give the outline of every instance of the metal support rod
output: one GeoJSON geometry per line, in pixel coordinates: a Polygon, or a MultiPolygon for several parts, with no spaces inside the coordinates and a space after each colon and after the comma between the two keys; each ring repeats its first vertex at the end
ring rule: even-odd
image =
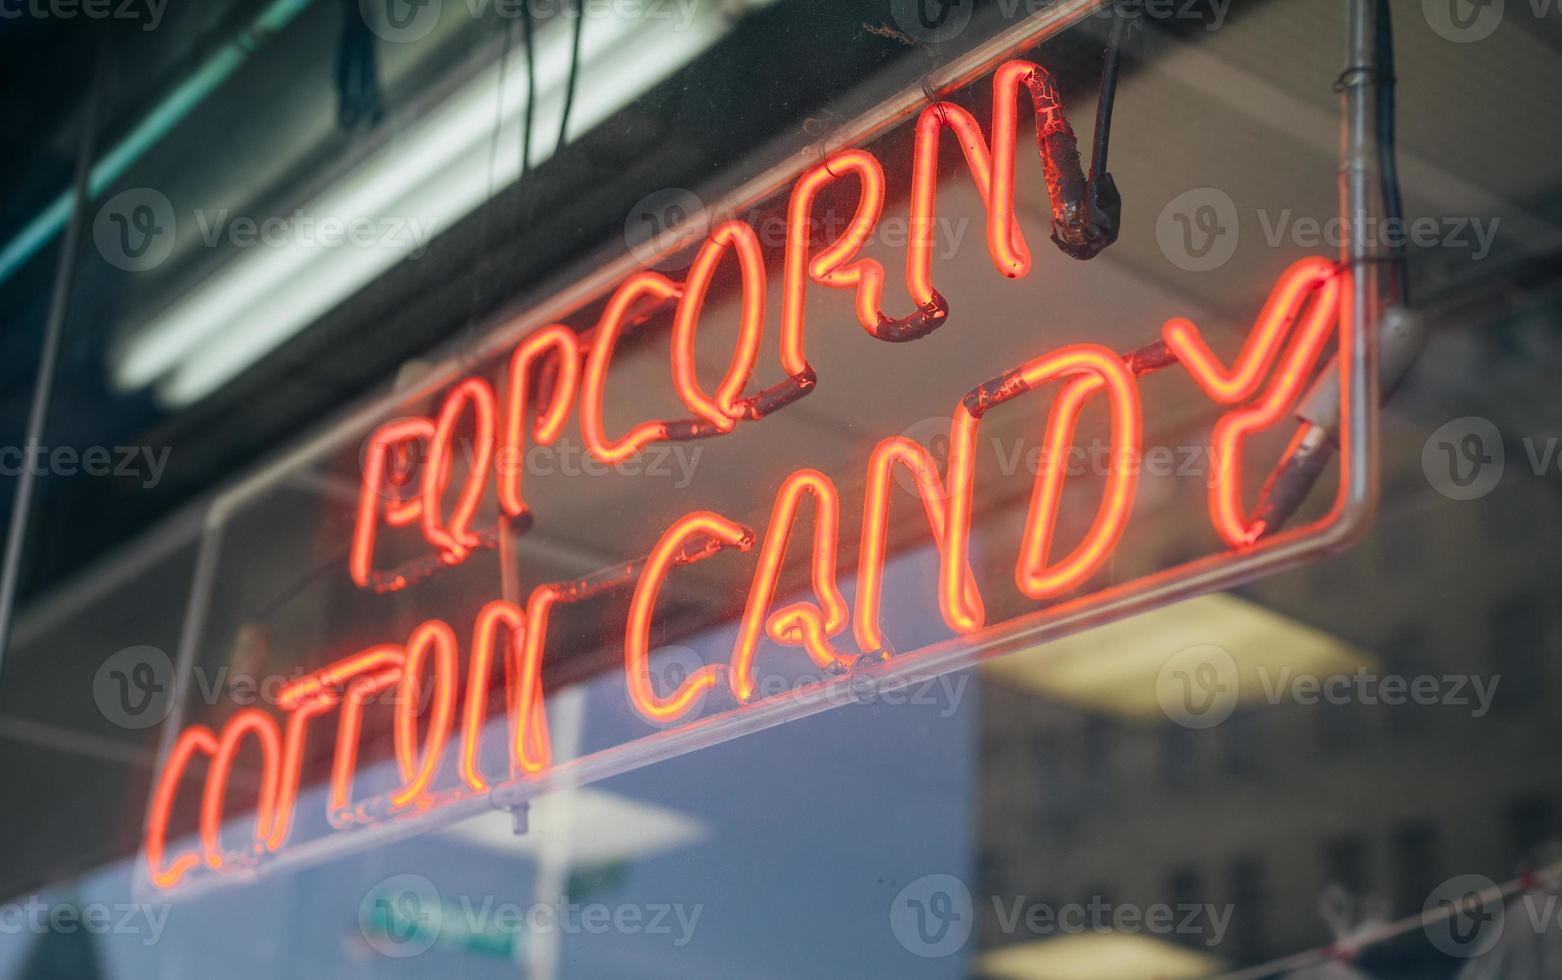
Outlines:
{"type": "Polygon", "coordinates": [[[1352,283],[1344,300],[1349,329],[1343,331],[1342,366],[1348,364],[1351,383],[1344,392],[1342,428],[1358,433],[1360,446],[1354,446],[1355,464],[1346,467],[1349,497],[1358,501],[1365,515],[1375,512],[1378,498],[1378,456],[1379,438],[1376,409],[1380,402],[1378,315],[1380,310],[1379,261],[1373,241],[1373,216],[1378,212],[1376,195],[1381,188],[1378,170],[1376,64],[1376,4],[1371,0],[1347,0],[1348,61],[1340,82],[1343,116],[1340,191],[1347,232],[1341,258],[1352,283]]]}
{"type": "Polygon", "coordinates": [[[99,41],[95,46],[93,76],[88,88],[74,176],[73,206],[58,260],[25,438],[25,460],[17,479],[0,577],[0,670],[9,651],[9,642],[20,577],[27,527],[34,492],[35,468],[30,463],[43,440],[64,327],[75,280],[81,233],[90,199],[90,180],[95,154],[97,121],[104,88],[104,45],[99,41]]]}

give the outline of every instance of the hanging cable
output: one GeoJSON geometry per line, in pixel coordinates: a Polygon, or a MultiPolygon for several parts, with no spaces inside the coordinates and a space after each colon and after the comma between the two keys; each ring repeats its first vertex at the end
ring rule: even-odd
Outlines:
{"type": "MultiPolygon", "coordinates": [[[[1397,103],[1394,43],[1390,0],[1378,0],[1376,24],[1377,98],[1377,120],[1379,143],[1379,165],[1385,216],[1391,227],[1403,229],[1405,216],[1398,169],[1397,144],[1397,103]]],[[[1410,284],[1404,235],[1396,235],[1390,244],[1393,275],[1393,294],[1390,298],[1395,305],[1410,306],[1410,284]]]]}
{"type": "Polygon", "coordinates": [[[377,61],[374,36],[357,0],[340,0],[343,16],[341,36],[336,61],[336,79],[339,105],[338,114],[341,127],[349,131],[361,124],[372,127],[379,122],[383,114],[383,105],[378,79],[377,61]]]}
{"type": "Polygon", "coordinates": [[[1122,52],[1127,32],[1137,19],[1120,6],[1115,12],[1103,68],[1100,96],[1097,107],[1092,148],[1090,179],[1092,185],[1106,176],[1113,111],[1122,58],[1122,52]]]}
{"type": "Polygon", "coordinates": [[[1116,241],[1121,227],[1122,198],[1113,178],[1107,169],[1112,119],[1124,45],[1129,31],[1139,23],[1138,9],[1127,3],[1120,3],[1113,7],[1113,21],[1104,58],[1101,85],[1096,112],[1090,165],[1083,189],[1083,199],[1071,201],[1067,208],[1071,213],[1066,220],[1054,220],[1052,239],[1066,255],[1083,260],[1093,258],[1116,241]]]}
{"type": "Polygon", "coordinates": [[[562,151],[567,142],[569,125],[578,82],[578,76],[581,60],[583,29],[585,20],[583,8],[584,0],[576,0],[573,17],[570,64],[565,91],[558,139],[555,150],[555,155],[562,151]]]}
{"type": "Polygon", "coordinates": [[[520,179],[524,181],[531,168],[531,148],[533,123],[536,101],[535,25],[530,3],[521,3],[524,55],[525,53],[527,91],[521,142],[521,160],[520,179]]]}

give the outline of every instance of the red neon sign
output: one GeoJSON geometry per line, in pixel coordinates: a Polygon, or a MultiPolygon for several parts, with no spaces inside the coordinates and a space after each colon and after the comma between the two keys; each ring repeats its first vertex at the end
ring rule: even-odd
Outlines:
{"type": "MultiPolygon", "coordinates": [[[[149,881],[171,888],[203,866],[217,874],[256,866],[289,846],[309,733],[336,718],[326,817],[341,830],[490,793],[497,782],[542,782],[555,769],[543,679],[552,609],[618,589],[628,598],[621,662],[624,696],[640,720],[659,727],[695,721],[705,695],[725,689],[740,713],[762,700],[754,681],[760,657],[797,658],[831,675],[900,658],[883,634],[884,582],[895,474],[909,475],[938,563],[936,608],[952,636],[972,636],[987,627],[989,598],[1006,585],[981,581],[970,560],[973,515],[983,492],[975,447],[986,416],[1001,406],[1035,421],[1045,460],[1065,460],[1085,410],[1097,405],[1107,420],[1111,460],[1087,527],[1062,542],[1058,530],[1069,473],[1054,461],[1034,474],[1013,570],[1013,590],[1032,603],[1060,601],[1080,592],[1114,555],[1128,530],[1138,491],[1146,412],[1140,376],[1177,365],[1219,415],[1210,437],[1218,471],[1207,500],[1208,523],[1231,550],[1254,549],[1272,529],[1250,520],[1241,487],[1243,449],[1251,438],[1285,423],[1340,330],[1344,278],[1328,260],[1306,259],[1285,270],[1229,368],[1186,318],[1166,321],[1158,345],[1125,354],[1091,342],[1044,350],[971,389],[950,408],[949,455],[943,467],[918,443],[898,435],[878,441],[862,470],[855,577],[850,601],[841,586],[844,503],[836,481],[816,468],[798,467],[776,484],[765,527],[752,529],[713,509],[693,509],[650,534],[638,557],[584,580],[538,584],[526,600],[491,597],[465,630],[442,618],[425,618],[400,641],[377,643],[311,672],[282,690],[279,718],[257,708],[239,712],[219,731],[193,724],[175,738],[154,786],[144,846],[149,881]],[[663,589],[686,567],[712,559],[748,584],[728,658],[705,664],[667,689],[649,669],[663,589]],[[355,801],[353,787],[367,706],[385,692],[394,692],[393,757],[400,785],[386,793],[355,801]],[[246,850],[221,835],[234,760],[251,741],[261,759],[253,833],[246,850]],[[206,759],[195,845],[170,855],[167,835],[190,769],[206,759]],[[503,674],[507,759],[483,758],[494,673],[503,674]],[[806,569],[806,592],[778,607],[788,565],[806,569]]],[[[475,374],[449,385],[435,413],[384,423],[368,435],[345,573],[370,594],[400,592],[427,575],[464,563],[491,540],[475,528],[487,499],[517,534],[549,519],[526,499],[518,462],[531,446],[553,445],[574,411],[588,453],[602,463],[623,462],[657,441],[726,437],[838,379],[819,380],[804,344],[810,284],[851,293],[853,315],[872,338],[897,343],[928,335],[950,319],[949,302],[935,289],[932,241],[939,141],[946,128],[955,136],[986,214],[988,251],[1000,278],[1024,279],[1034,266],[1014,209],[1020,92],[1029,92],[1055,227],[1068,223],[1085,190],[1074,141],[1049,74],[1033,63],[1015,60],[994,71],[992,141],[968,110],[936,101],[917,118],[912,155],[905,285],[916,311],[898,319],[883,312],[885,268],[861,254],[883,217],[889,191],[882,162],[866,148],[842,149],[800,175],[785,202],[788,233],[778,269],[770,268],[753,225],[739,218],[719,224],[699,247],[684,282],[641,269],[618,282],[588,333],[554,322],[523,336],[507,354],[501,390],[475,374]],[[645,418],[612,435],[603,416],[612,382],[614,350],[625,332],[651,329],[655,320],[670,320],[670,386],[692,417],[674,421],[645,418]],[[739,328],[714,391],[697,376],[694,344],[720,268],[736,272],[739,328]],[[750,394],[762,354],[768,274],[780,281],[779,385],[750,394]],[[820,246],[810,222],[821,193],[839,183],[857,196],[844,230],[820,246]],[[396,567],[380,555],[391,531],[420,548],[421,558],[396,567]],[[417,493],[404,501],[390,491],[415,480],[417,493]]]]}

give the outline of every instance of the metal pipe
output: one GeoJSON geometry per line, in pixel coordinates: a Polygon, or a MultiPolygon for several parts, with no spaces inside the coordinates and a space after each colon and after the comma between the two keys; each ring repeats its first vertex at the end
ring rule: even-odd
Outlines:
{"type": "Polygon", "coordinates": [[[1343,114],[1340,191],[1347,232],[1341,258],[1353,287],[1347,291],[1347,323],[1340,358],[1350,380],[1343,402],[1342,431],[1354,433],[1350,448],[1352,458],[1345,468],[1348,497],[1358,502],[1358,518],[1364,523],[1376,509],[1379,490],[1377,408],[1380,404],[1378,319],[1381,301],[1378,273],[1379,257],[1372,241],[1373,215],[1377,209],[1376,192],[1381,186],[1378,173],[1376,73],[1376,4],[1371,0],[1347,0],[1348,63],[1339,83],[1343,114]]]}
{"type": "Polygon", "coordinates": [[[71,292],[75,281],[80,238],[91,193],[89,185],[95,153],[96,135],[106,75],[104,49],[101,39],[94,46],[94,76],[88,91],[74,175],[73,199],[58,260],[26,432],[24,461],[17,479],[0,577],[0,671],[8,650],[11,625],[19,583],[35,479],[33,459],[43,439],[71,292]]]}

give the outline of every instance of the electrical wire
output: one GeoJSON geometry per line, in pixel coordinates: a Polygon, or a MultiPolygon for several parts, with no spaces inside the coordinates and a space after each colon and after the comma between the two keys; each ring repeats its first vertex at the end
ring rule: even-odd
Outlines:
{"type": "Polygon", "coordinates": [[[521,164],[520,177],[523,181],[531,170],[531,139],[536,100],[535,25],[530,3],[521,3],[523,42],[526,64],[527,98],[524,116],[521,149],[521,164]]]}
{"type": "MultiPolygon", "coordinates": [[[[1391,227],[1402,228],[1405,216],[1398,166],[1397,143],[1397,81],[1395,69],[1395,48],[1390,0],[1378,0],[1376,23],[1376,77],[1379,166],[1385,215],[1391,227]]],[[[1391,245],[1393,273],[1393,303],[1410,306],[1410,284],[1405,241],[1402,236],[1396,236],[1391,245]]]]}
{"type": "Polygon", "coordinates": [[[585,20],[583,8],[584,0],[576,0],[572,33],[570,66],[566,83],[559,134],[555,150],[555,157],[563,149],[567,142],[569,125],[578,82],[578,76],[581,60],[583,29],[585,20]]]}
{"type": "Polygon", "coordinates": [[[375,39],[362,10],[356,0],[342,0],[343,22],[336,63],[336,80],[338,92],[338,114],[340,126],[346,131],[362,125],[373,127],[383,117],[383,103],[379,85],[375,39]]]}
{"type": "Polygon", "coordinates": [[[1097,106],[1091,155],[1090,180],[1093,184],[1106,173],[1113,111],[1122,58],[1122,52],[1127,32],[1138,19],[1123,6],[1118,6],[1115,11],[1102,74],[1100,95],[1097,106]]]}

